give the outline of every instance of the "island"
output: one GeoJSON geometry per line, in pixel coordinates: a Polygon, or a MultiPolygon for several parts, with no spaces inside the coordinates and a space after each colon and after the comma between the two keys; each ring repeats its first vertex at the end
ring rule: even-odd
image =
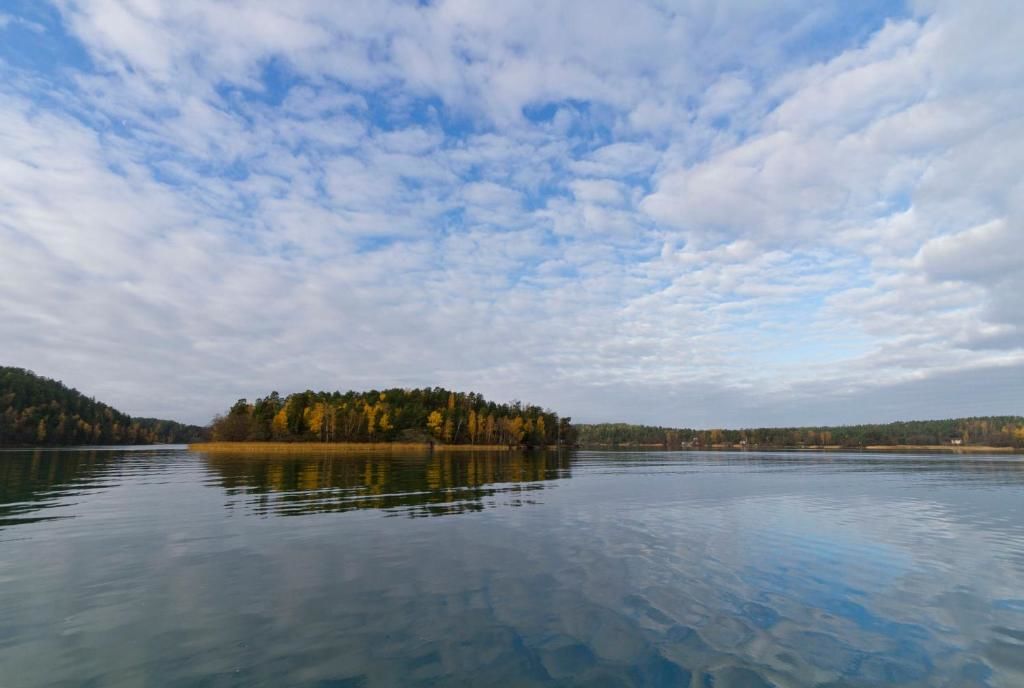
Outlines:
{"type": "Polygon", "coordinates": [[[224,415],[216,416],[211,425],[212,441],[201,448],[209,451],[246,449],[246,443],[259,443],[259,450],[291,451],[298,447],[327,448],[360,448],[432,447],[490,449],[535,448],[576,445],[576,434],[570,418],[540,407],[520,402],[495,403],[474,392],[460,392],[434,387],[417,389],[396,388],[356,392],[301,392],[282,397],[275,391],[252,402],[240,398],[224,415]]]}

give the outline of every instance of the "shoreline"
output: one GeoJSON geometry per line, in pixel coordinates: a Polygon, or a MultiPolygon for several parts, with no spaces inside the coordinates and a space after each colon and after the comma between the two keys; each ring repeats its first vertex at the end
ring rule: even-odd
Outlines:
{"type": "Polygon", "coordinates": [[[795,452],[833,452],[856,453],[900,453],[923,452],[953,454],[985,454],[989,453],[1008,454],[1024,454],[1024,448],[987,446],[913,445],[872,445],[852,447],[845,447],[837,445],[814,445],[802,446],[780,445],[713,445],[705,447],[682,447],[669,449],[663,445],[645,444],[621,445],[603,444],[585,444],[578,448],[585,450],[679,451],[690,452],[709,451],[759,452],[772,451],[795,452]]]}
{"type": "Polygon", "coordinates": [[[477,445],[404,442],[352,443],[342,442],[327,443],[319,442],[282,442],[245,441],[241,442],[205,442],[188,444],[188,450],[196,452],[225,453],[267,453],[278,454],[318,452],[325,453],[391,452],[396,451],[428,453],[432,451],[456,451],[460,452],[485,451],[511,452],[530,449],[526,447],[503,445],[477,445]]]}
{"type": "MultiPolygon", "coordinates": [[[[279,442],[245,441],[241,442],[205,442],[188,444],[189,451],[220,453],[270,453],[277,454],[317,452],[322,453],[346,453],[399,451],[428,453],[432,451],[460,452],[485,451],[513,452],[544,449],[555,450],[555,446],[541,447],[530,447],[510,445],[482,445],[394,442],[363,443],[279,442]]],[[[823,453],[828,452],[853,453],[905,453],[924,452],[940,454],[995,454],[1024,455],[1024,448],[985,446],[913,445],[869,445],[861,447],[844,447],[836,445],[818,446],[808,446],[762,445],[758,446],[716,445],[705,447],[684,447],[669,449],[661,445],[646,444],[628,445],[588,444],[574,448],[584,450],[667,451],[697,452],[702,451],[823,453]]]]}

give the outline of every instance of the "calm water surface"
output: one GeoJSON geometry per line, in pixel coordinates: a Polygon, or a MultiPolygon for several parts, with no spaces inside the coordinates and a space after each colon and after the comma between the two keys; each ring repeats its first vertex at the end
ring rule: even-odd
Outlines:
{"type": "Polygon", "coordinates": [[[207,456],[176,448],[136,450],[0,452],[0,686],[318,686],[508,685],[681,686],[708,688],[819,686],[1024,686],[1024,459],[985,457],[580,452],[575,454],[316,457],[207,456]]]}

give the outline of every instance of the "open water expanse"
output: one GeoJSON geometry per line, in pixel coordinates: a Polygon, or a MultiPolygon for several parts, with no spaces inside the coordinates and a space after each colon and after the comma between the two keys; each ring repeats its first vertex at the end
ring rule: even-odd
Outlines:
{"type": "Polygon", "coordinates": [[[9,688],[72,686],[291,686],[329,688],[368,686],[682,686],[706,688],[825,686],[1024,687],[1024,462],[1020,458],[837,454],[608,452],[407,456],[209,456],[173,447],[125,450],[0,452],[0,687],[9,688]]]}

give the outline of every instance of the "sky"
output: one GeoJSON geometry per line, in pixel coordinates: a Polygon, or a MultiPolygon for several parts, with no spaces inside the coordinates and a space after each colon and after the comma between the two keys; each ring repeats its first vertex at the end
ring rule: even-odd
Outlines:
{"type": "Polygon", "coordinates": [[[1024,412],[1024,5],[1014,0],[893,2],[697,0],[666,1],[398,2],[151,0],[3,0],[0,4],[0,361],[55,378],[128,413],[203,423],[238,399],[305,390],[440,386],[539,404],[580,421],[624,421],[690,427],[832,424],[1024,412]]]}

